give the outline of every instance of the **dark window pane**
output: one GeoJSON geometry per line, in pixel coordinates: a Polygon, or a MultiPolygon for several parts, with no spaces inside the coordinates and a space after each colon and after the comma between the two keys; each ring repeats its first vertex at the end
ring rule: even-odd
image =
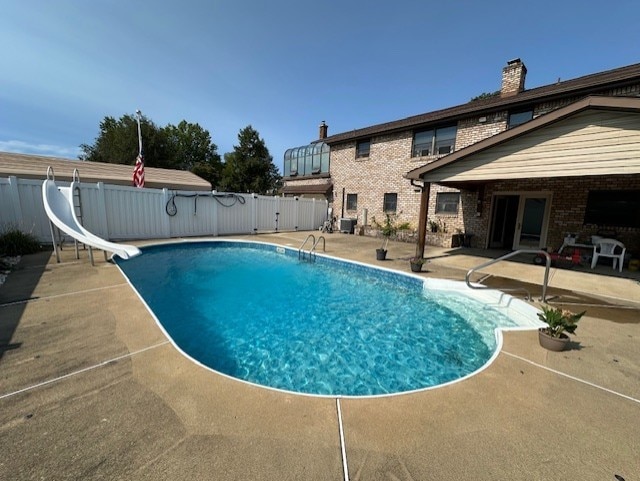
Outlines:
{"type": "Polygon", "coordinates": [[[450,153],[454,150],[455,141],[457,132],[457,126],[453,126],[451,127],[441,128],[436,130],[435,151],[437,155],[442,155],[450,153]]]}
{"type": "Polygon", "coordinates": [[[356,158],[369,157],[370,151],[370,140],[365,140],[367,141],[359,141],[357,144],[356,154],[356,158]]]}
{"type": "Polygon", "coordinates": [[[533,119],[533,111],[531,110],[526,111],[510,113],[508,125],[510,129],[511,128],[526,122],[533,119]]]}
{"type": "Polygon", "coordinates": [[[357,210],[357,194],[347,194],[347,207],[346,205],[347,210],[357,210]]]}
{"type": "Polygon", "coordinates": [[[456,192],[447,193],[439,192],[436,197],[436,213],[442,213],[457,214],[459,207],[460,194],[456,192]]]}
{"type": "Polygon", "coordinates": [[[397,209],[397,193],[384,193],[383,211],[386,213],[395,213],[397,209]]]}
{"type": "Polygon", "coordinates": [[[456,126],[450,126],[431,130],[419,131],[414,134],[412,156],[416,157],[434,155],[442,155],[450,153],[454,150],[457,128],[456,126]]]}
{"type": "Polygon", "coordinates": [[[431,151],[433,142],[434,132],[432,129],[427,131],[421,131],[414,134],[413,150],[412,157],[426,156],[431,155],[431,151]]]}
{"type": "Polygon", "coordinates": [[[603,226],[626,227],[640,228],[640,190],[614,190],[609,191],[589,191],[584,223],[603,226]]]}

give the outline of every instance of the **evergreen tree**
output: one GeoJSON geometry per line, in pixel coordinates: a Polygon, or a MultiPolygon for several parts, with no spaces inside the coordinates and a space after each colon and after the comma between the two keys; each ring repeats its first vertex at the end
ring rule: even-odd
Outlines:
{"type": "Polygon", "coordinates": [[[250,125],[240,130],[238,137],[238,143],[233,152],[225,154],[222,174],[221,189],[226,191],[234,192],[268,194],[275,191],[281,178],[263,139],[261,139],[258,132],[250,125]]]}

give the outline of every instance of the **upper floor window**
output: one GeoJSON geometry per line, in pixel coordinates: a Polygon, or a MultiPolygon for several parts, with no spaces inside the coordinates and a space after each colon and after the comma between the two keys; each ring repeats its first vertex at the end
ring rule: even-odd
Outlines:
{"type": "Polygon", "coordinates": [[[347,210],[357,210],[357,194],[347,194],[347,204],[346,206],[347,210]]]}
{"type": "Polygon", "coordinates": [[[533,116],[533,110],[525,110],[527,111],[511,112],[509,113],[508,128],[512,128],[516,126],[532,120],[533,116]]]}
{"type": "Polygon", "coordinates": [[[383,212],[388,213],[395,213],[397,210],[397,193],[385,193],[383,203],[383,212]]]}
{"type": "Polygon", "coordinates": [[[356,153],[356,158],[365,158],[369,157],[370,151],[370,140],[362,140],[357,142],[356,153]]]}
{"type": "Polygon", "coordinates": [[[436,198],[436,213],[453,214],[457,214],[459,206],[460,198],[460,193],[456,192],[438,192],[436,198]]]}
{"type": "Polygon", "coordinates": [[[436,155],[443,155],[451,153],[454,149],[457,130],[457,126],[450,126],[441,128],[418,131],[414,133],[412,157],[436,155]]]}

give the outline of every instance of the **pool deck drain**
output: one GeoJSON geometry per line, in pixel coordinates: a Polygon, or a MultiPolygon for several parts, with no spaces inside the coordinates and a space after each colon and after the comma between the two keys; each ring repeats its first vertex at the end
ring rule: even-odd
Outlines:
{"type": "MultiPolygon", "coordinates": [[[[349,480],[473,479],[478,480],[531,479],[635,479],[640,471],[640,434],[637,429],[640,393],[640,287],[637,280],[554,269],[550,293],[579,311],[581,303],[589,305],[570,352],[552,353],[539,348],[535,332],[505,332],[503,351],[489,368],[469,379],[441,389],[384,398],[340,400],[344,442],[341,446],[336,400],[292,395],[239,383],[203,369],[184,358],[166,340],[148,312],[113,264],[98,262],[93,268],[85,257],[75,262],[71,249],[63,252],[65,264],[57,264],[48,253],[28,257],[0,289],[0,339],[4,348],[0,360],[0,397],[0,420],[0,479],[263,479],[268,480],[345,479],[342,448],[349,462],[349,480]]],[[[413,245],[391,243],[388,262],[375,262],[376,239],[335,234],[327,236],[327,254],[407,271],[413,245]]],[[[432,260],[424,275],[462,280],[470,265],[484,262],[470,250],[448,251],[428,248],[432,260]]],[[[508,262],[492,271],[488,282],[498,287],[512,285],[514,276],[528,281],[534,289],[543,276],[537,266],[508,262]]],[[[245,237],[297,247],[309,233],[283,233],[245,237]]]]}

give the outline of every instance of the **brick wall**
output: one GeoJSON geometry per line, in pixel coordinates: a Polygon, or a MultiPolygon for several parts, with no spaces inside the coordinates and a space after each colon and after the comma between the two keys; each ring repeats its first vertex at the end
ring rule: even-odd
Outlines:
{"type": "Polygon", "coordinates": [[[402,222],[410,222],[413,228],[417,228],[420,199],[420,193],[415,191],[409,180],[402,178],[405,173],[424,164],[424,159],[414,159],[410,158],[413,135],[411,131],[398,134],[381,136],[372,138],[369,157],[356,159],[355,154],[356,143],[352,142],[333,147],[331,151],[331,173],[334,186],[334,200],[333,205],[335,216],[342,216],[342,189],[345,189],[345,203],[347,194],[357,194],[357,210],[353,211],[347,210],[345,205],[344,217],[357,218],[360,225],[363,221],[363,210],[367,208],[368,224],[371,224],[372,215],[379,222],[384,221],[383,203],[384,193],[397,193],[397,221],[402,222]]]}
{"type": "MultiPolygon", "coordinates": [[[[367,210],[367,224],[373,216],[379,221],[384,219],[383,206],[384,193],[397,193],[397,221],[410,222],[415,229],[418,224],[420,193],[403,177],[408,171],[437,160],[437,156],[411,158],[413,129],[405,132],[376,136],[371,139],[370,154],[368,158],[355,159],[356,141],[331,146],[331,180],[334,186],[333,197],[329,199],[336,217],[343,216],[343,188],[345,204],[347,194],[357,194],[357,209],[352,211],[344,209],[344,217],[358,218],[359,225],[363,223],[363,210],[367,210]]],[[[472,245],[485,247],[490,212],[491,190],[461,192],[458,214],[434,214],[438,192],[450,192],[456,189],[432,184],[427,218],[446,224],[448,233],[465,232],[474,234],[472,245]],[[484,198],[478,203],[479,194],[484,198]]],[[[507,130],[508,111],[504,110],[480,116],[476,115],[458,122],[455,151],[507,130]]],[[[511,186],[511,190],[550,190],[550,186],[560,182],[565,192],[559,191],[558,195],[565,195],[576,190],[567,188],[565,181],[560,180],[545,184],[538,180],[532,181],[525,180],[511,186]]],[[[540,103],[534,106],[534,118],[576,101],[580,96],[556,101],[540,103]]],[[[627,87],[602,91],[601,95],[640,95],[640,84],[627,87]]],[[[549,242],[555,244],[563,238],[563,228],[575,230],[574,225],[554,226],[550,233],[549,242]]],[[[571,225],[569,218],[576,216],[576,204],[572,201],[565,214],[559,216],[571,225]]],[[[311,181],[284,180],[300,186],[311,181]]],[[[613,178],[614,185],[619,186],[613,178]]]]}
{"type": "Polygon", "coordinates": [[[506,130],[507,126],[507,111],[503,111],[482,116],[478,116],[468,119],[461,120],[458,124],[458,129],[456,137],[455,150],[459,150],[473,144],[506,130]],[[482,117],[485,120],[481,122],[482,117]]]}
{"type": "MultiPolygon", "coordinates": [[[[550,219],[547,236],[547,247],[556,251],[562,244],[566,233],[576,233],[580,243],[589,241],[591,235],[596,235],[599,230],[612,230],[616,231],[618,239],[625,244],[628,250],[636,255],[640,255],[640,229],[636,228],[609,227],[600,227],[596,225],[583,224],[589,190],[640,190],[640,176],[634,175],[620,175],[622,176],[525,179],[495,182],[486,185],[484,195],[482,216],[478,217],[472,231],[475,235],[475,245],[485,248],[489,226],[492,195],[497,192],[552,192],[550,219]]],[[[465,212],[465,218],[469,214],[465,212]]]]}

